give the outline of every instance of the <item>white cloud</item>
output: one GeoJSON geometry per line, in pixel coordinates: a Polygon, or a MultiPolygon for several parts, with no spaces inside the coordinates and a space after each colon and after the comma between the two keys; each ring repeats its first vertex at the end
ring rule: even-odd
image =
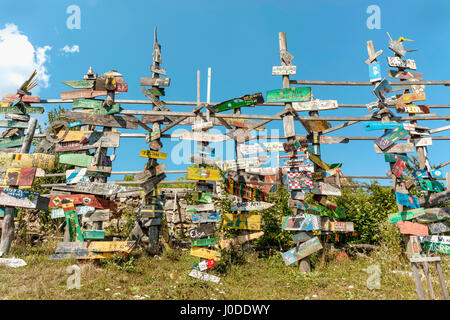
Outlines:
{"type": "Polygon", "coordinates": [[[64,47],[59,50],[62,51],[67,54],[70,53],[75,53],[75,52],[79,53],[80,51],[79,52],[79,47],[78,45],[74,45],[71,47],[70,47],[67,45],[64,46],[64,47]]]}
{"type": "Polygon", "coordinates": [[[17,25],[13,24],[6,24],[4,28],[0,30],[0,98],[6,93],[15,93],[19,86],[32,74],[34,70],[37,70],[38,86],[32,91],[37,94],[39,87],[44,88],[48,87],[50,76],[45,65],[49,59],[47,51],[51,50],[51,46],[37,47],[35,48],[29,40],[28,37],[20,32],[17,25]]]}

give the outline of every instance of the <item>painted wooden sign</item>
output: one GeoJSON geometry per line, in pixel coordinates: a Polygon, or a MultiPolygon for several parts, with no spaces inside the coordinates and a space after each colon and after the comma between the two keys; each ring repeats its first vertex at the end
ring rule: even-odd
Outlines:
{"type": "Polygon", "coordinates": [[[214,225],[212,224],[200,224],[199,226],[191,229],[189,229],[189,235],[191,239],[197,239],[212,236],[214,233],[214,225]]]}
{"type": "Polygon", "coordinates": [[[432,138],[430,137],[424,137],[426,138],[411,139],[412,142],[416,147],[421,146],[431,146],[432,144],[432,138]]]}
{"type": "Polygon", "coordinates": [[[442,243],[446,244],[450,244],[450,236],[440,236],[432,235],[434,236],[429,236],[419,237],[419,240],[422,242],[442,243]]]}
{"type": "Polygon", "coordinates": [[[141,78],[140,83],[141,86],[170,86],[170,78],[141,78]]]}
{"type": "Polygon", "coordinates": [[[342,193],[340,188],[337,184],[333,183],[318,182],[314,182],[312,192],[316,194],[323,195],[337,196],[341,196],[342,193]]]}
{"type": "MultiPolygon", "coordinates": [[[[92,149],[96,149],[101,147],[108,148],[115,148],[119,146],[120,142],[120,132],[96,132],[85,133],[81,135],[82,137],[77,141],[70,141],[64,142],[65,138],[62,142],[55,143],[55,152],[64,152],[84,150],[92,149]]],[[[72,134],[69,140],[77,138],[72,134]]]]}
{"type": "Polygon", "coordinates": [[[368,69],[369,67],[369,74],[370,82],[374,82],[379,81],[382,79],[381,76],[381,68],[379,63],[378,62],[374,62],[370,64],[369,63],[368,69]]]}
{"type": "Polygon", "coordinates": [[[18,189],[6,188],[0,188],[0,206],[18,207],[35,209],[37,207],[39,196],[39,194],[35,192],[18,189]]]}
{"type": "Polygon", "coordinates": [[[35,103],[39,103],[40,101],[40,97],[38,96],[27,95],[11,94],[4,94],[2,99],[8,102],[14,102],[19,99],[20,99],[21,102],[35,103]]]}
{"type": "Polygon", "coordinates": [[[423,80],[423,75],[422,73],[407,71],[402,71],[388,70],[388,76],[392,78],[400,79],[405,80],[413,80],[411,79],[423,80]]]}
{"type": "Polygon", "coordinates": [[[90,177],[86,176],[87,168],[81,168],[79,169],[67,170],[66,173],[66,184],[74,184],[80,182],[88,182],[90,177]]]}
{"type": "Polygon", "coordinates": [[[17,114],[21,115],[34,114],[40,114],[44,113],[44,107],[36,106],[19,106],[21,105],[10,106],[9,102],[4,103],[0,102],[0,113],[7,114],[17,114]]]}
{"type": "Polygon", "coordinates": [[[105,90],[104,90],[83,89],[81,89],[81,90],[61,92],[61,99],[64,100],[68,100],[86,98],[95,98],[95,97],[107,95],[107,91],[105,90]]]}
{"type": "Polygon", "coordinates": [[[315,252],[319,251],[322,249],[322,245],[317,237],[315,237],[311,239],[288,251],[282,254],[282,258],[286,265],[287,266],[310,255],[315,252]]]}
{"type": "Polygon", "coordinates": [[[315,99],[310,101],[304,102],[294,102],[293,101],[292,106],[295,111],[314,111],[327,110],[336,109],[338,108],[338,104],[337,100],[323,100],[315,99]]]}
{"type": "Polygon", "coordinates": [[[83,238],[86,240],[103,240],[105,237],[105,231],[103,230],[84,230],[83,233],[83,238]]]}
{"type": "Polygon", "coordinates": [[[450,207],[445,207],[447,208],[429,208],[425,209],[425,214],[417,218],[418,223],[419,222],[426,223],[439,221],[444,220],[450,220],[450,207]]]}
{"type": "Polygon", "coordinates": [[[283,217],[281,222],[282,226],[282,230],[292,231],[290,230],[299,231],[304,231],[321,230],[321,217],[316,215],[304,214],[299,216],[289,216],[283,217]]]}
{"type": "Polygon", "coordinates": [[[354,226],[353,222],[342,222],[332,221],[327,217],[322,217],[321,226],[321,230],[325,231],[346,232],[353,232],[354,230],[354,226]]]}
{"type": "Polygon", "coordinates": [[[310,131],[318,132],[331,128],[331,124],[328,121],[324,120],[313,120],[309,121],[304,121],[303,124],[304,128],[310,131]]]}
{"type": "Polygon", "coordinates": [[[36,168],[0,168],[0,180],[1,186],[32,186],[36,173],[36,168]]]}
{"type": "Polygon", "coordinates": [[[404,60],[398,57],[387,57],[388,65],[391,67],[396,67],[414,70],[416,70],[416,65],[414,60],[410,59],[408,59],[404,60]]]}
{"type": "Polygon", "coordinates": [[[151,66],[151,72],[156,73],[162,75],[166,75],[166,71],[165,69],[160,67],[153,64],[151,66]]]}
{"type": "Polygon", "coordinates": [[[450,230],[450,221],[441,221],[443,222],[429,223],[428,226],[430,233],[435,234],[449,232],[450,230]]]}
{"type": "Polygon", "coordinates": [[[395,101],[396,108],[403,108],[408,104],[415,101],[422,101],[426,100],[426,96],[425,92],[415,92],[411,93],[405,93],[398,97],[395,101]]]}
{"type": "Polygon", "coordinates": [[[230,178],[232,177],[227,177],[226,192],[233,195],[240,197],[244,200],[255,201],[267,201],[268,197],[268,193],[263,190],[236,181],[230,178]]]}
{"type": "Polygon", "coordinates": [[[389,214],[388,217],[390,223],[396,223],[400,221],[405,221],[420,217],[421,216],[425,215],[425,210],[422,208],[416,208],[418,209],[409,210],[401,212],[389,214]]]}
{"type": "Polygon", "coordinates": [[[222,240],[220,242],[220,248],[224,249],[228,249],[233,246],[238,246],[255,239],[257,239],[263,236],[265,232],[261,231],[260,232],[256,232],[245,235],[238,236],[234,238],[230,239],[222,240]]]}
{"type": "Polygon", "coordinates": [[[398,178],[402,175],[404,170],[405,170],[406,165],[404,161],[398,158],[394,165],[392,169],[392,173],[398,178]]]}
{"type": "Polygon", "coordinates": [[[73,194],[69,195],[57,195],[51,196],[48,207],[51,208],[57,208],[62,206],[62,200],[67,199],[71,200],[75,205],[82,205],[96,208],[97,209],[110,209],[115,211],[117,206],[114,201],[103,199],[90,194],[73,194]]]}
{"type": "Polygon", "coordinates": [[[61,154],[59,157],[59,161],[60,163],[82,167],[87,167],[91,165],[93,158],[93,156],[86,155],[80,154],[61,154]]]}
{"type": "Polygon", "coordinates": [[[304,242],[309,240],[313,238],[314,236],[311,234],[307,232],[300,232],[298,233],[297,233],[292,236],[292,240],[295,242],[304,242]]]}
{"type": "Polygon", "coordinates": [[[272,69],[272,75],[295,75],[296,73],[296,66],[273,66],[272,69]]]}
{"type": "Polygon", "coordinates": [[[84,241],[79,222],[77,213],[74,205],[73,202],[65,198],[62,202],[62,208],[64,212],[67,228],[69,232],[70,240],[73,241],[77,241],[82,242],[84,241]]]}
{"type": "Polygon", "coordinates": [[[239,214],[223,214],[223,227],[228,228],[234,229],[255,230],[261,230],[261,215],[239,214]]]}
{"type": "Polygon", "coordinates": [[[191,246],[205,246],[216,245],[220,243],[220,240],[215,238],[208,238],[206,239],[200,239],[191,241],[191,246]]]}
{"type": "Polygon", "coordinates": [[[419,184],[421,188],[421,190],[424,190],[434,192],[441,192],[445,190],[445,186],[441,183],[438,181],[433,181],[429,180],[419,179],[419,184]]]}
{"type": "Polygon", "coordinates": [[[406,106],[399,105],[399,107],[396,111],[400,113],[415,113],[428,114],[430,113],[430,109],[429,106],[423,105],[404,105],[406,106]]]}
{"type": "Polygon", "coordinates": [[[220,261],[220,252],[199,247],[191,247],[190,251],[190,255],[206,259],[213,259],[216,261],[220,261]]]}
{"type": "Polygon", "coordinates": [[[401,154],[402,153],[394,154],[385,153],[384,155],[385,159],[385,162],[394,162],[394,163],[399,159],[400,159],[405,162],[409,161],[408,160],[408,156],[405,154],[407,153],[401,154]]]}
{"type": "Polygon", "coordinates": [[[145,150],[141,150],[140,153],[140,157],[144,157],[158,159],[166,159],[167,157],[167,153],[157,152],[158,151],[145,150]]]}
{"type": "Polygon", "coordinates": [[[328,165],[320,159],[317,155],[313,154],[310,150],[306,149],[305,152],[308,156],[309,159],[317,165],[326,171],[331,169],[329,165],[328,165]]]}
{"type": "Polygon", "coordinates": [[[269,158],[268,156],[260,156],[258,157],[246,158],[238,160],[234,160],[216,161],[215,164],[221,171],[225,171],[242,169],[246,169],[252,167],[258,167],[265,163],[269,158]]]}
{"type": "Polygon", "coordinates": [[[205,132],[203,132],[181,131],[181,132],[174,134],[171,135],[172,138],[178,138],[182,140],[207,141],[205,142],[220,142],[225,141],[231,139],[228,136],[220,134],[212,134],[205,132]]]}
{"type": "Polygon", "coordinates": [[[204,130],[208,129],[213,128],[213,121],[209,121],[205,122],[201,121],[202,122],[194,123],[192,126],[192,130],[204,130]]]}
{"type": "Polygon", "coordinates": [[[192,213],[192,223],[212,223],[219,222],[220,218],[220,216],[219,212],[195,212],[197,213],[192,213]]]}
{"type": "Polygon", "coordinates": [[[379,145],[374,144],[375,152],[378,153],[406,153],[413,152],[415,151],[414,146],[412,143],[397,143],[384,150],[382,150],[377,146],[379,145]]]}
{"type": "Polygon", "coordinates": [[[380,137],[375,140],[375,144],[383,151],[390,147],[397,141],[402,138],[408,136],[408,131],[404,130],[402,125],[388,131],[380,137]]]}
{"type": "Polygon", "coordinates": [[[215,266],[216,265],[214,259],[208,259],[210,260],[206,260],[199,262],[201,263],[195,264],[194,264],[193,268],[199,270],[199,271],[203,271],[211,268],[215,266]]]}
{"type": "Polygon", "coordinates": [[[126,118],[124,117],[112,115],[95,115],[81,112],[65,111],[60,117],[70,120],[74,120],[79,121],[86,125],[92,125],[108,127],[130,129],[138,129],[138,119],[131,117],[126,118]]]}
{"type": "Polygon", "coordinates": [[[21,168],[32,168],[53,169],[55,164],[56,156],[39,153],[28,154],[16,153],[4,153],[0,155],[0,167],[21,168]]]}
{"type": "Polygon", "coordinates": [[[267,152],[282,152],[284,151],[283,144],[284,143],[278,142],[263,142],[262,144],[264,148],[267,152]]]}
{"type": "Polygon", "coordinates": [[[406,206],[410,208],[419,208],[420,206],[418,199],[418,198],[408,194],[405,194],[397,192],[394,194],[396,195],[397,203],[406,206]]]}
{"type": "Polygon", "coordinates": [[[443,176],[442,170],[438,169],[432,170],[431,171],[425,170],[420,170],[418,169],[413,171],[413,174],[415,178],[426,178],[430,177],[439,178],[443,176]]]}
{"type": "Polygon", "coordinates": [[[274,90],[267,91],[267,102],[296,102],[294,101],[303,102],[310,101],[312,98],[312,94],[311,87],[299,87],[295,88],[290,88],[274,90]]]}
{"type": "Polygon", "coordinates": [[[425,242],[424,243],[424,250],[428,251],[428,250],[437,252],[441,253],[450,254],[450,244],[441,243],[425,242]]]}
{"type": "Polygon", "coordinates": [[[231,205],[231,210],[234,211],[259,211],[267,209],[273,206],[274,205],[273,203],[261,202],[233,202],[231,205]]]}
{"type": "Polygon", "coordinates": [[[245,155],[256,154],[265,152],[265,150],[260,144],[256,143],[252,144],[240,144],[239,146],[239,150],[245,155]]]}
{"type": "Polygon", "coordinates": [[[211,204],[213,201],[213,194],[208,193],[204,192],[192,192],[192,199],[195,201],[206,204],[211,204]]]}
{"type": "Polygon", "coordinates": [[[366,131],[377,130],[394,129],[402,125],[399,123],[392,122],[388,123],[374,122],[367,122],[363,124],[366,131]]]}
{"type": "Polygon", "coordinates": [[[218,181],[220,178],[220,171],[218,170],[213,169],[201,168],[188,167],[187,175],[187,179],[197,180],[214,181],[218,181]]]}
{"type": "Polygon", "coordinates": [[[257,168],[251,167],[253,168],[246,168],[245,171],[249,173],[262,175],[266,176],[269,175],[274,175],[278,174],[279,168],[275,167],[269,167],[257,168]]]}
{"type": "Polygon", "coordinates": [[[289,189],[294,190],[312,189],[313,187],[313,182],[311,172],[305,171],[289,171],[285,174],[287,174],[288,184],[289,189]]]}
{"type": "MultiPolygon", "coordinates": [[[[322,242],[329,243],[344,243],[346,242],[358,240],[358,233],[353,232],[343,233],[331,233],[327,232],[325,233],[321,233],[320,236],[322,242]]],[[[322,231],[317,231],[320,232],[322,231]]]]}
{"type": "Polygon", "coordinates": [[[12,138],[9,138],[1,140],[0,141],[0,148],[8,148],[17,147],[22,145],[24,140],[24,137],[16,137],[12,138]]]}
{"type": "Polygon", "coordinates": [[[114,104],[111,106],[104,106],[104,101],[102,100],[84,99],[76,99],[73,101],[73,105],[72,109],[74,110],[79,109],[90,109],[87,111],[91,114],[97,115],[101,115],[112,114],[120,112],[121,108],[120,109],[120,104],[114,104]]]}
{"type": "Polygon", "coordinates": [[[400,233],[418,236],[427,236],[428,234],[428,227],[425,225],[419,223],[415,223],[407,221],[400,221],[396,223],[396,224],[399,229],[400,233]]]}
{"type": "Polygon", "coordinates": [[[65,84],[74,89],[92,89],[94,85],[94,80],[82,80],[78,81],[62,81],[63,84],[65,84]]]}
{"type": "Polygon", "coordinates": [[[131,187],[124,187],[114,183],[87,182],[80,182],[73,185],[68,185],[56,186],[52,187],[56,190],[69,191],[75,193],[84,193],[98,195],[109,196],[124,192],[135,191],[139,188],[131,187]]]}
{"type": "Polygon", "coordinates": [[[204,281],[208,281],[216,283],[218,283],[220,282],[220,278],[216,276],[206,273],[200,271],[193,268],[189,274],[190,277],[196,278],[204,281]]]}
{"type": "MultiPolygon", "coordinates": [[[[78,215],[83,215],[90,212],[94,212],[95,211],[95,207],[80,205],[76,206],[75,207],[76,211],[78,215]]],[[[64,210],[61,208],[57,208],[55,209],[51,209],[51,217],[52,219],[61,218],[65,216],[64,214],[64,210]]]]}
{"type": "Polygon", "coordinates": [[[386,98],[386,94],[392,91],[390,90],[392,89],[389,83],[386,79],[384,79],[376,85],[372,91],[378,99],[380,101],[384,101],[386,98]]]}
{"type": "Polygon", "coordinates": [[[51,255],[53,259],[69,258],[84,259],[94,259],[111,258],[116,254],[122,256],[128,255],[131,252],[135,245],[135,241],[95,241],[91,242],[58,242],[56,251],[57,255],[51,255]]]}
{"type": "Polygon", "coordinates": [[[236,98],[222,102],[214,106],[215,113],[216,112],[221,112],[238,108],[245,107],[249,107],[253,106],[258,103],[263,103],[264,101],[262,94],[263,93],[256,93],[256,94],[241,96],[243,97],[236,98]]]}
{"type": "Polygon", "coordinates": [[[25,122],[9,120],[0,120],[0,128],[22,128],[26,129],[28,126],[29,125],[25,122]]]}

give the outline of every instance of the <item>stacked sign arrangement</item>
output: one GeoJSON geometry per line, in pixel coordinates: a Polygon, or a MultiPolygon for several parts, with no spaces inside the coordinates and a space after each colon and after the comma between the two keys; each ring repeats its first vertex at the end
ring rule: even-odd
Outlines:
{"type": "Polygon", "coordinates": [[[284,150],[289,156],[288,169],[285,173],[284,182],[291,191],[291,198],[290,205],[294,211],[294,216],[282,217],[282,230],[299,231],[293,237],[296,247],[282,254],[285,264],[289,265],[300,260],[300,270],[310,271],[308,256],[322,249],[322,245],[317,235],[326,235],[331,232],[353,232],[353,222],[336,222],[336,218],[345,218],[345,211],[327,198],[330,196],[341,196],[340,186],[342,174],[340,170],[341,164],[327,164],[321,160],[320,144],[346,142],[320,136],[328,131],[332,126],[325,120],[300,121],[310,135],[304,136],[295,135],[294,119],[299,117],[297,112],[308,111],[310,116],[318,116],[318,111],[338,108],[337,100],[319,100],[313,98],[311,87],[290,88],[289,75],[296,73],[291,70],[296,69],[292,64],[293,55],[287,52],[286,37],[284,33],[280,33],[280,56],[282,66],[274,66],[272,75],[283,75],[283,89],[267,91],[267,102],[285,102],[285,114],[283,118],[283,126],[287,142],[283,144],[284,150]],[[314,163],[314,167],[305,166],[298,158],[297,152],[300,150],[304,151],[310,160],[314,163]],[[316,206],[312,206],[302,202],[306,193],[314,193],[313,199],[319,204],[316,206]]]}
{"type": "MultiPolygon", "coordinates": [[[[417,114],[429,114],[429,107],[425,105],[414,105],[410,102],[426,100],[424,85],[402,85],[394,86],[385,79],[381,80],[381,73],[379,63],[375,61],[378,55],[374,54],[373,44],[370,40],[368,44],[368,50],[373,62],[369,66],[371,82],[375,85],[373,92],[377,97],[378,101],[369,105],[379,107],[382,114],[382,123],[370,123],[365,125],[366,130],[384,129],[384,134],[375,141],[375,152],[385,154],[385,161],[389,163],[399,212],[389,215],[389,222],[396,223],[401,233],[405,235],[408,242],[407,252],[408,256],[420,256],[421,250],[419,240],[424,244],[424,250],[450,254],[450,248],[449,244],[450,237],[442,236],[427,236],[431,234],[440,234],[450,231],[450,225],[448,221],[450,214],[449,208],[431,208],[449,201],[449,194],[442,183],[435,179],[443,176],[442,170],[431,168],[428,158],[427,147],[432,144],[432,138],[428,137],[432,132],[426,127],[418,126],[415,119],[410,124],[390,122],[393,115],[388,109],[388,105],[394,105],[397,113],[407,113],[411,116],[417,114]],[[414,146],[418,155],[420,170],[414,170],[414,178],[406,180],[403,175],[408,159],[406,153],[414,151],[414,146]],[[424,196],[422,201],[408,193],[415,187],[419,188],[424,196]],[[397,143],[400,139],[409,136],[408,143],[397,143]],[[396,96],[386,97],[386,93],[400,91],[396,96]]],[[[389,47],[394,53],[396,57],[387,57],[388,65],[398,69],[388,71],[389,78],[400,79],[399,85],[403,81],[420,81],[423,77],[421,73],[406,70],[416,70],[415,60],[401,58],[408,52],[413,50],[404,49],[403,41],[410,41],[402,37],[395,41],[389,35],[389,47]]]]}
{"type": "Polygon", "coordinates": [[[0,127],[7,128],[1,133],[0,150],[0,177],[1,181],[0,194],[0,215],[4,216],[0,249],[0,256],[8,253],[14,234],[14,217],[17,212],[17,208],[40,209],[47,209],[48,199],[32,191],[22,190],[31,186],[36,176],[43,175],[42,169],[52,169],[55,164],[55,156],[37,153],[33,154],[29,153],[37,122],[35,118],[30,118],[30,114],[44,112],[44,108],[39,106],[34,107],[30,106],[30,102],[40,102],[40,97],[31,95],[30,90],[36,86],[36,71],[21,85],[16,94],[5,94],[0,102],[1,113],[5,113],[5,118],[11,120],[1,120],[0,127]]]}
{"type": "Polygon", "coordinates": [[[112,245],[107,241],[92,242],[88,244],[84,240],[105,240],[103,222],[110,220],[110,214],[116,210],[115,198],[122,193],[136,192],[137,188],[127,188],[111,183],[106,182],[111,173],[112,162],[115,158],[115,148],[119,147],[120,135],[114,128],[137,128],[137,119],[117,116],[121,109],[120,105],[115,102],[115,94],[119,92],[127,92],[128,86],[120,73],[112,70],[100,76],[94,73],[91,66],[88,72],[81,81],[64,81],[63,83],[77,90],[60,93],[63,100],[73,100],[73,111],[68,111],[62,114],[62,118],[72,121],[68,122],[61,120],[55,121],[47,128],[46,137],[39,145],[37,149],[47,152],[54,145],[55,152],[60,153],[59,158],[60,163],[75,167],[66,171],[66,183],[62,185],[53,185],[49,205],[52,219],[65,217],[66,225],[65,242],[59,243],[56,252],[51,258],[56,259],[75,257],[79,259],[96,259],[111,256],[114,252],[125,256],[133,249],[134,242],[116,242],[112,245]],[[90,227],[83,232],[78,218],[79,214],[90,227]],[[103,131],[93,131],[95,126],[103,126],[103,131]],[[92,98],[106,95],[105,101],[92,98]],[[108,155],[108,148],[114,148],[113,155],[108,155]]]}
{"type": "MultiPolygon", "coordinates": [[[[148,236],[148,252],[153,255],[158,254],[160,249],[159,241],[162,218],[164,218],[164,211],[165,199],[164,195],[158,195],[157,186],[166,176],[164,172],[166,167],[165,164],[158,164],[158,159],[166,159],[168,153],[158,152],[162,149],[161,134],[166,130],[161,130],[160,127],[166,117],[158,116],[143,116],[141,124],[144,128],[149,131],[146,136],[146,141],[149,145],[149,150],[141,150],[140,156],[148,159],[143,171],[135,175],[135,179],[139,181],[144,194],[138,213],[137,220],[131,235],[139,239],[146,233],[148,236]],[[145,124],[152,124],[152,128],[148,128],[145,124]]],[[[159,97],[165,95],[165,89],[160,86],[170,86],[170,78],[161,78],[160,75],[166,75],[166,70],[159,66],[162,61],[161,47],[157,40],[156,28],[155,27],[154,38],[153,62],[150,68],[153,74],[153,78],[141,78],[140,82],[141,86],[151,86],[151,88],[142,88],[142,92],[149,98],[152,103],[154,111],[167,111],[168,109],[164,102],[160,101],[159,97]]]]}

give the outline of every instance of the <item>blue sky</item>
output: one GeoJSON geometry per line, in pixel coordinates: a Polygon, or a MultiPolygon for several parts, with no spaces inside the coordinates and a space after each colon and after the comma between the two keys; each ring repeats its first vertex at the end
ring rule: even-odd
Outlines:
{"type": "MultiPolygon", "coordinates": [[[[282,88],[281,77],[271,75],[271,66],[280,65],[278,50],[278,32],[286,31],[288,51],[295,56],[293,64],[297,66],[297,74],[290,79],[368,81],[366,41],[373,40],[376,50],[384,50],[380,60],[383,78],[387,76],[386,56],[394,56],[388,48],[388,31],[395,40],[400,36],[415,40],[406,44],[406,48],[419,48],[417,52],[408,53],[406,57],[416,60],[417,71],[424,73],[424,80],[450,80],[449,54],[450,42],[446,39],[450,31],[450,1],[364,1],[360,0],[320,1],[140,1],[63,0],[17,1],[3,0],[0,4],[0,30],[7,24],[14,24],[35,48],[47,48],[44,65],[48,80],[47,87],[41,86],[38,93],[42,98],[53,99],[60,97],[60,92],[71,90],[60,81],[80,80],[90,66],[99,74],[114,69],[122,73],[130,91],[118,95],[116,99],[146,99],[139,84],[140,77],[151,77],[150,69],[153,46],[153,28],[158,26],[158,40],[162,47],[162,64],[171,80],[171,86],[166,89],[164,100],[196,101],[196,72],[200,69],[202,87],[201,100],[206,101],[206,82],[207,68],[212,67],[212,82],[211,101],[221,101],[247,94],[282,88]],[[79,30],[66,28],[67,8],[72,4],[81,8],[81,26],[79,30]],[[368,29],[366,23],[370,15],[366,12],[368,5],[379,5],[381,12],[381,29],[368,29]],[[66,46],[79,46],[79,52],[64,53],[60,49],[66,46]]],[[[353,141],[348,144],[322,145],[322,158],[329,163],[343,162],[342,173],[349,175],[385,175],[388,168],[382,155],[374,153],[373,141],[353,141]]],[[[314,97],[321,99],[335,99],[344,104],[365,104],[376,100],[369,87],[313,86],[314,97]]],[[[139,150],[148,148],[144,140],[123,138],[112,171],[135,171],[143,169],[146,159],[139,157],[139,150]]],[[[449,159],[448,141],[435,141],[428,149],[431,164],[439,164],[449,159]]],[[[447,95],[450,87],[427,86],[427,104],[448,104],[447,95]]],[[[336,136],[351,136],[380,135],[377,131],[365,132],[362,123],[331,133],[336,136]]],[[[363,116],[369,112],[364,109],[341,108],[320,113],[329,116],[363,116]]],[[[170,153],[166,163],[168,170],[186,169],[188,165],[178,165],[169,159],[171,150],[178,142],[165,139],[162,151],[170,153]]],[[[257,114],[274,114],[281,111],[280,107],[247,107],[243,112],[257,114]]],[[[434,128],[450,124],[445,121],[420,121],[419,124],[434,128]]],[[[126,109],[140,110],[149,109],[149,105],[121,105],[126,109]]],[[[274,121],[266,129],[279,129],[279,135],[283,134],[281,121],[274,121]]],[[[189,111],[191,107],[170,106],[172,111],[189,111]]],[[[305,130],[298,122],[296,126],[296,134],[306,134],[305,130]]],[[[449,109],[433,109],[437,115],[446,115],[449,109]]],[[[45,105],[47,112],[58,105],[45,105]]],[[[3,68],[8,68],[8,61],[2,61],[3,68]]],[[[171,175],[167,179],[175,179],[178,175],[171,175]]],[[[145,132],[141,129],[126,132],[145,132]]],[[[446,136],[448,131],[436,135],[446,136]]],[[[113,175],[113,180],[122,177],[113,175]]]]}

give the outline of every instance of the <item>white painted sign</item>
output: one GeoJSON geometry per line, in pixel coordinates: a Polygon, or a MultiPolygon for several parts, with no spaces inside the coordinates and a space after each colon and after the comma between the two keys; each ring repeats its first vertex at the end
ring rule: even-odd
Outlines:
{"type": "MultiPolygon", "coordinates": [[[[75,206],[75,210],[76,209],[78,215],[82,215],[86,213],[94,212],[96,208],[95,207],[80,205],[82,206],[75,206]]],[[[51,218],[53,219],[65,217],[64,210],[61,208],[51,209],[51,218]]]]}
{"type": "Polygon", "coordinates": [[[87,168],[82,168],[80,169],[67,170],[66,173],[66,184],[75,184],[79,182],[89,182],[89,178],[90,177],[86,176],[87,168]]]}
{"type": "Polygon", "coordinates": [[[416,147],[423,146],[431,146],[432,144],[432,138],[430,137],[425,137],[427,138],[411,139],[413,143],[416,147]]]}
{"type": "Polygon", "coordinates": [[[266,142],[262,143],[267,152],[284,152],[283,143],[279,142],[266,142]]]}
{"type": "Polygon", "coordinates": [[[338,104],[337,100],[322,100],[316,99],[311,101],[303,102],[292,102],[292,107],[297,111],[311,111],[338,109],[338,104]]]}
{"type": "Polygon", "coordinates": [[[404,60],[398,57],[387,57],[387,60],[390,67],[396,67],[407,68],[412,70],[416,70],[416,65],[414,60],[410,59],[408,59],[404,60]]]}
{"type": "Polygon", "coordinates": [[[266,209],[271,207],[275,204],[264,202],[244,202],[240,203],[232,203],[231,206],[231,210],[234,211],[257,211],[266,209]]]}
{"type": "Polygon", "coordinates": [[[240,151],[245,155],[261,153],[265,152],[264,148],[259,144],[257,143],[253,143],[255,144],[240,144],[239,147],[240,151]]]}
{"type": "Polygon", "coordinates": [[[250,167],[259,167],[264,163],[270,158],[267,156],[259,156],[261,157],[247,158],[239,160],[234,160],[218,161],[217,160],[216,165],[220,170],[224,171],[242,169],[246,169],[250,167]]]}
{"type": "Polygon", "coordinates": [[[189,276],[202,280],[206,281],[210,281],[215,283],[219,283],[220,282],[220,278],[216,276],[199,271],[193,268],[189,274],[189,276]]]}
{"type": "Polygon", "coordinates": [[[272,75],[295,75],[296,73],[296,66],[273,66],[272,69],[272,75]]]}

